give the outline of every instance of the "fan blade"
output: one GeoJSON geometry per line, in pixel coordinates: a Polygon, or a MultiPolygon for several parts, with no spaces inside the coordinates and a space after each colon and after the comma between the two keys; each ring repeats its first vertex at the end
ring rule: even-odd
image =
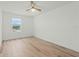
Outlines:
{"type": "Polygon", "coordinates": [[[38,8],[34,8],[37,9],[35,10],[42,11],[42,10],[38,8]]]}
{"type": "Polygon", "coordinates": [[[32,9],[30,9],[25,10],[28,11],[32,9]]]}

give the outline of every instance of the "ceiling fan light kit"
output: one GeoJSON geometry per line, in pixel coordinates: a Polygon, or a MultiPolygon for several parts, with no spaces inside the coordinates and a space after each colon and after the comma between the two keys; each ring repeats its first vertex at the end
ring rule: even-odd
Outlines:
{"type": "Polygon", "coordinates": [[[32,12],[36,11],[36,9],[32,8],[31,10],[32,12]]]}

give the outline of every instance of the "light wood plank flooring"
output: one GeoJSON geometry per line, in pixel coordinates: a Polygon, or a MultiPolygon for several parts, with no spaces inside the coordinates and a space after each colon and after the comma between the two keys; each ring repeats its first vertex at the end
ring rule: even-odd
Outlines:
{"type": "Polygon", "coordinates": [[[71,50],[57,45],[53,43],[48,42],[34,37],[29,37],[31,38],[26,38],[20,39],[14,40],[16,39],[12,40],[4,41],[3,44],[2,50],[0,54],[1,57],[73,57],[77,56],[78,58],[79,54],[79,53],[71,50]]]}

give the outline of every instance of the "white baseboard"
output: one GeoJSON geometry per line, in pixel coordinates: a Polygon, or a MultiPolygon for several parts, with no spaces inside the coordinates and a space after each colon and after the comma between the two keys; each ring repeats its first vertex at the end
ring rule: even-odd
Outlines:
{"type": "Polygon", "coordinates": [[[19,37],[15,38],[3,39],[3,41],[8,40],[19,39],[25,38],[32,37],[32,34],[31,36],[27,36],[19,37]]]}

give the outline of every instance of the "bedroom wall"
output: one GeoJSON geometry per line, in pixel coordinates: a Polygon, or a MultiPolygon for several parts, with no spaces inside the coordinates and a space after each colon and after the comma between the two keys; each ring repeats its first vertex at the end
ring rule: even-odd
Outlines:
{"type": "Polygon", "coordinates": [[[33,17],[29,16],[20,15],[10,12],[8,12],[4,11],[3,14],[3,40],[16,39],[17,38],[28,37],[33,35],[33,19],[32,21],[33,17]],[[22,29],[21,27],[21,32],[13,31],[12,26],[11,28],[12,24],[11,26],[11,19],[14,17],[23,19],[22,20],[22,27],[21,25],[22,29]]]}
{"type": "Polygon", "coordinates": [[[68,5],[62,6],[64,7],[57,8],[53,10],[48,12],[49,13],[43,13],[43,14],[36,17],[35,17],[34,21],[34,25],[35,31],[34,29],[35,33],[34,34],[35,36],[44,40],[48,40],[47,41],[55,43],[61,46],[64,46],[65,47],[79,52],[79,46],[78,48],[79,42],[79,2],[74,2],[68,5]]]}
{"type": "Polygon", "coordinates": [[[2,37],[2,10],[0,8],[0,49],[1,49],[2,37]]]}

